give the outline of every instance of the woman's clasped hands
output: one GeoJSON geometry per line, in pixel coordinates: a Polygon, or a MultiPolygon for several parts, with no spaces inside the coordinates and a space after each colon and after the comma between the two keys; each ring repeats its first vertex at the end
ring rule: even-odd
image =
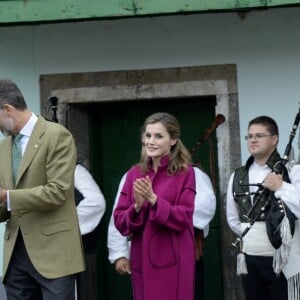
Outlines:
{"type": "Polygon", "coordinates": [[[155,204],[157,200],[157,195],[153,192],[151,180],[150,180],[149,176],[146,176],[146,178],[139,178],[135,180],[134,185],[134,193],[135,203],[134,207],[137,213],[138,212],[139,212],[143,205],[145,201],[148,201],[151,205],[155,205],[155,204]]]}

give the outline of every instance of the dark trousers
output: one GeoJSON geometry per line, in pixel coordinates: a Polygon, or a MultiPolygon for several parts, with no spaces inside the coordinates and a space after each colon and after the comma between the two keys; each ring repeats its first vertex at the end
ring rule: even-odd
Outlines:
{"type": "Polygon", "coordinates": [[[93,253],[89,254],[85,254],[85,260],[86,270],[83,272],[76,274],[77,295],[77,299],[80,300],[94,300],[98,299],[98,289],[97,272],[97,268],[96,253],[93,253]]]}
{"type": "Polygon", "coordinates": [[[273,257],[268,257],[254,256],[246,255],[246,261],[248,273],[247,275],[243,275],[243,284],[245,296],[246,300],[287,300],[288,298],[287,280],[281,271],[279,277],[274,273],[272,265],[273,263],[273,257]]]}
{"type": "Polygon", "coordinates": [[[38,273],[32,264],[27,254],[22,235],[19,233],[13,253],[4,282],[7,296],[7,300],[75,300],[75,275],[67,276],[55,279],[49,279],[45,278],[38,273]]]}
{"type": "Polygon", "coordinates": [[[197,259],[196,264],[195,283],[195,293],[194,300],[204,300],[204,265],[203,256],[198,260],[197,259]]]}

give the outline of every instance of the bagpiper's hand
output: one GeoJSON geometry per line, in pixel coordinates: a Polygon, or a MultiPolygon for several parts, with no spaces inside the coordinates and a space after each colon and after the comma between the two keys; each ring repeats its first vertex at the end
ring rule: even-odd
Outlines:
{"type": "Polygon", "coordinates": [[[269,173],[264,180],[263,185],[266,188],[274,192],[278,190],[282,185],[283,183],[283,179],[281,174],[271,173],[269,173]]]}

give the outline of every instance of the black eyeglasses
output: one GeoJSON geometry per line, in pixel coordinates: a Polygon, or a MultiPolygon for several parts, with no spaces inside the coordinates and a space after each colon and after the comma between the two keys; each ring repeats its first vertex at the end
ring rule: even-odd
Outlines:
{"type": "Polygon", "coordinates": [[[259,140],[263,139],[264,137],[273,136],[273,134],[268,134],[258,133],[256,134],[248,134],[246,137],[245,135],[245,139],[246,141],[255,139],[256,141],[256,139],[259,140]]]}

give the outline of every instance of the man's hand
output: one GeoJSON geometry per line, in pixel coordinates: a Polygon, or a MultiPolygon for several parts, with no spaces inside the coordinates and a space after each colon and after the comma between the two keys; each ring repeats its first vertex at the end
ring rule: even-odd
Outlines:
{"type": "Polygon", "coordinates": [[[130,268],[130,264],[128,259],[124,257],[120,257],[115,263],[115,269],[119,274],[123,275],[127,274],[131,274],[130,268]]]}
{"type": "Polygon", "coordinates": [[[7,190],[5,190],[1,188],[0,189],[0,203],[5,204],[6,204],[7,198],[7,190]]]}
{"type": "Polygon", "coordinates": [[[263,188],[264,187],[274,192],[278,190],[282,185],[283,184],[283,180],[282,175],[274,173],[269,173],[264,180],[263,184],[263,188]]]}

